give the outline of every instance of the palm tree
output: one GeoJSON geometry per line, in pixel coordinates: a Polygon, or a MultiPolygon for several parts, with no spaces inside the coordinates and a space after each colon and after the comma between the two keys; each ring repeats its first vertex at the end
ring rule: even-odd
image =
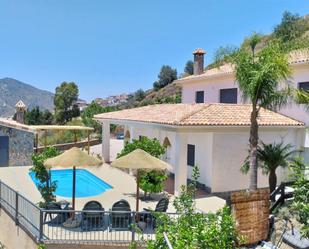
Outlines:
{"type": "Polygon", "coordinates": [[[294,154],[300,151],[291,149],[294,147],[289,144],[284,145],[283,142],[278,143],[266,144],[262,142],[261,146],[258,147],[257,154],[258,161],[260,162],[260,166],[265,174],[268,174],[269,178],[269,186],[271,194],[276,188],[277,184],[277,178],[276,171],[278,167],[282,167],[284,168],[288,166],[293,154],[294,154]]]}
{"type": "Polygon", "coordinates": [[[249,189],[252,191],[257,189],[257,170],[258,166],[257,153],[257,149],[259,140],[258,131],[258,116],[261,108],[266,108],[274,110],[285,104],[290,93],[290,88],[285,84],[282,89],[278,90],[279,82],[287,82],[286,80],[290,75],[290,69],[286,55],[282,51],[279,44],[273,43],[268,44],[258,52],[256,51],[256,47],[260,40],[260,35],[254,34],[249,40],[250,49],[244,48],[240,50],[235,58],[236,79],[244,97],[250,100],[252,104],[251,118],[250,135],[249,141],[250,145],[249,152],[250,180],[249,189]]]}
{"type": "MultiPolygon", "coordinates": [[[[257,149],[257,159],[259,163],[259,167],[261,168],[263,173],[269,175],[269,186],[271,194],[276,188],[277,184],[277,177],[276,172],[277,168],[281,167],[285,168],[285,167],[289,166],[289,162],[293,159],[292,155],[301,151],[297,150],[292,150],[293,146],[289,144],[284,145],[284,142],[267,144],[261,142],[257,149]]],[[[247,173],[249,169],[249,156],[245,161],[244,166],[243,164],[242,171],[245,173],[247,173]]]]}

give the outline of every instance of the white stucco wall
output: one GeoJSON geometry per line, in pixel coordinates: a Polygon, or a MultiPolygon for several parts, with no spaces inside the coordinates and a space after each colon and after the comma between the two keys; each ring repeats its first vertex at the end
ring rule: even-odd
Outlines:
{"type": "MultiPolygon", "coordinates": [[[[207,103],[219,103],[220,101],[220,89],[229,88],[238,88],[237,84],[235,82],[233,75],[228,75],[230,76],[220,77],[221,78],[203,80],[203,79],[197,81],[191,82],[184,83],[182,86],[182,103],[195,103],[195,99],[196,91],[204,91],[204,102],[207,103]]],[[[238,103],[241,103],[241,96],[239,90],[238,91],[238,97],[237,99],[238,103]]]]}
{"type": "MultiPolygon", "coordinates": [[[[249,175],[242,174],[239,169],[248,154],[248,145],[249,131],[244,131],[240,132],[223,132],[214,134],[213,153],[213,176],[212,192],[220,192],[244,189],[248,187],[249,181],[249,175]]],[[[293,129],[279,129],[271,131],[260,130],[259,136],[261,141],[265,143],[281,142],[283,140],[285,144],[289,143],[293,145],[295,149],[299,148],[297,138],[298,132],[293,129]]],[[[264,176],[260,170],[258,178],[258,187],[268,187],[268,177],[264,176]]],[[[289,172],[280,168],[277,171],[278,183],[287,179],[289,172]]]]}
{"type": "MultiPolygon", "coordinates": [[[[228,88],[239,88],[238,87],[233,74],[227,74],[227,75],[216,78],[201,79],[192,81],[193,80],[189,81],[182,84],[182,103],[195,103],[195,91],[204,91],[204,99],[205,103],[220,103],[219,93],[220,95],[220,89],[228,88]]],[[[278,111],[283,114],[306,123],[306,125],[309,125],[309,113],[306,109],[304,105],[296,105],[292,100],[286,105],[278,111]]],[[[293,66],[292,71],[292,75],[289,80],[291,87],[297,88],[299,82],[309,82],[309,65],[307,64],[305,65],[301,65],[293,66]]],[[[242,96],[242,93],[238,90],[238,96],[237,103],[243,103],[245,102],[242,96]]]]}
{"type": "MultiPolygon", "coordinates": [[[[212,192],[222,192],[243,189],[247,189],[249,182],[249,175],[241,174],[240,168],[244,160],[248,154],[249,136],[249,128],[239,128],[213,129],[209,130],[205,129],[193,131],[187,130],[180,133],[185,145],[190,144],[195,145],[195,162],[200,169],[200,182],[211,188],[212,192]]],[[[192,173],[192,167],[186,165],[187,155],[180,155],[176,150],[176,131],[169,131],[162,128],[155,128],[150,126],[148,127],[131,127],[131,131],[136,139],[141,135],[151,138],[156,138],[162,143],[167,136],[171,143],[168,162],[173,166],[172,172],[175,172],[176,166],[176,158],[179,157],[184,161],[187,172],[187,176],[190,180],[192,173]]],[[[261,128],[259,134],[262,141],[266,143],[279,142],[283,141],[292,144],[295,149],[301,148],[305,134],[304,129],[282,128],[261,128]]],[[[268,177],[264,175],[259,171],[258,183],[259,187],[268,187],[268,177]]],[[[287,170],[277,169],[278,181],[287,180],[289,173],[287,170]]]]}
{"type": "MultiPolygon", "coordinates": [[[[213,133],[211,132],[206,132],[202,133],[198,132],[199,133],[187,133],[187,143],[195,145],[195,162],[197,166],[198,166],[200,171],[200,175],[199,182],[204,183],[207,187],[211,188],[212,184],[213,164],[213,133]]],[[[190,180],[192,175],[192,169],[194,169],[190,166],[187,166],[188,176],[190,180]]]]}
{"type": "MultiPolygon", "coordinates": [[[[212,132],[199,132],[197,133],[187,132],[182,133],[182,138],[185,140],[185,144],[191,144],[195,145],[195,163],[199,166],[200,170],[200,177],[199,182],[204,183],[207,187],[211,187],[212,171],[212,132]]],[[[138,139],[140,135],[158,139],[162,144],[166,136],[170,141],[171,145],[168,149],[168,153],[169,157],[168,160],[164,159],[173,166],[172,172],[175,173],[176,161],[176,157],[180,156],[176,149],[176,132],[172,131],[168,131],[163,129],[150,128],[144,127],[133,127],[134,132],[133,138],[138,139]]],[[[187,165],[187,175],[190,180],[192,173],[192,167],[187,165]]],[[[182,155],[185,162],[187,158],[186,155],[182,155]]]]}

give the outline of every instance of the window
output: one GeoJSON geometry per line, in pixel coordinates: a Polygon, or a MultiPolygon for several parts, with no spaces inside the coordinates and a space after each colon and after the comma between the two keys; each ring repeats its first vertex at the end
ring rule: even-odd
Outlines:
{"type": "Polygon", "coordinates": [[[198,103],[204,103],[204,91],[196,91],[195,102],[198,103]]]}
{"type": "Polygon", "coordinates": [[[237,88],[232,88],[228,89],[220,89],[220,103],[233,103],[237,104],[237,88]]]}
{"type": "Polygon", "coordinates": [[[188,144],[187,147],[187,165],[191,166],[195,166],[195,145],[188,144]]]}
{"type": "Polygon", "coordinates": [[[306,91],[309,91],[309,82],[302,82],[298,83],[298,88],[306,91]]]}

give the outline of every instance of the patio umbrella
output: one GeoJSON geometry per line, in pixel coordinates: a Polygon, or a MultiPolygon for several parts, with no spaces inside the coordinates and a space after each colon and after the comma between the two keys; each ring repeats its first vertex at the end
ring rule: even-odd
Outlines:
{"type": "Polygon", "coordinates": [[[132,152],[124,156],[117,159],[113,162],[111,164],[113,167],[131,169],[137,170],[136,181],[137,181],[136,198],[136,212],[138,212],[139,208],[139,170],[144,170],[149,171],[154,170],[163,171],[171,168],[171,166],[165,162],[151,155],[143,150],[139,149],[137,149],[132,152]]]}
{"type": "Polygon", "coordinates": [[[102,165],[103,161],[91,156],[84,152],[80,149],[76,147],[74,147],[57,156],[56,157],[47,159],[44,163],[44,166],[48,168],[55,167],[59,167],[68,168],[73,167],[73,180],[72,193],[73,191],[72,198],[72,206],[74,211],[75,209],[75,205],[76,183],[76,167],[80,167],[97,166],[102,165]]]}

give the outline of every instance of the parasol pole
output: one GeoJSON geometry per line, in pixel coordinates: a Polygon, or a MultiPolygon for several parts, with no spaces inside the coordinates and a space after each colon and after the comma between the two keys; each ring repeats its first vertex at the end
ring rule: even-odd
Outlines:
{"type": "Polygon", "coordinates": [[[73,191],[72,196],[72,207],[74,211],[75,209],[75,203],[76,187],[76,168],[77,167],[73,166],[73,180],[72,193],[73,191]]]}
{"type": "Polygon", "coordinates": [[[139,187],[140,183],[139,185],[140,180],[139,182],[140,178],[139,180],[140,177],[139,170],[137,170],[137,174],[136,179],[137,183],[136,196],[136,212],[140,211],[139,210],[139,198],[140,192],[139,187]]]}

